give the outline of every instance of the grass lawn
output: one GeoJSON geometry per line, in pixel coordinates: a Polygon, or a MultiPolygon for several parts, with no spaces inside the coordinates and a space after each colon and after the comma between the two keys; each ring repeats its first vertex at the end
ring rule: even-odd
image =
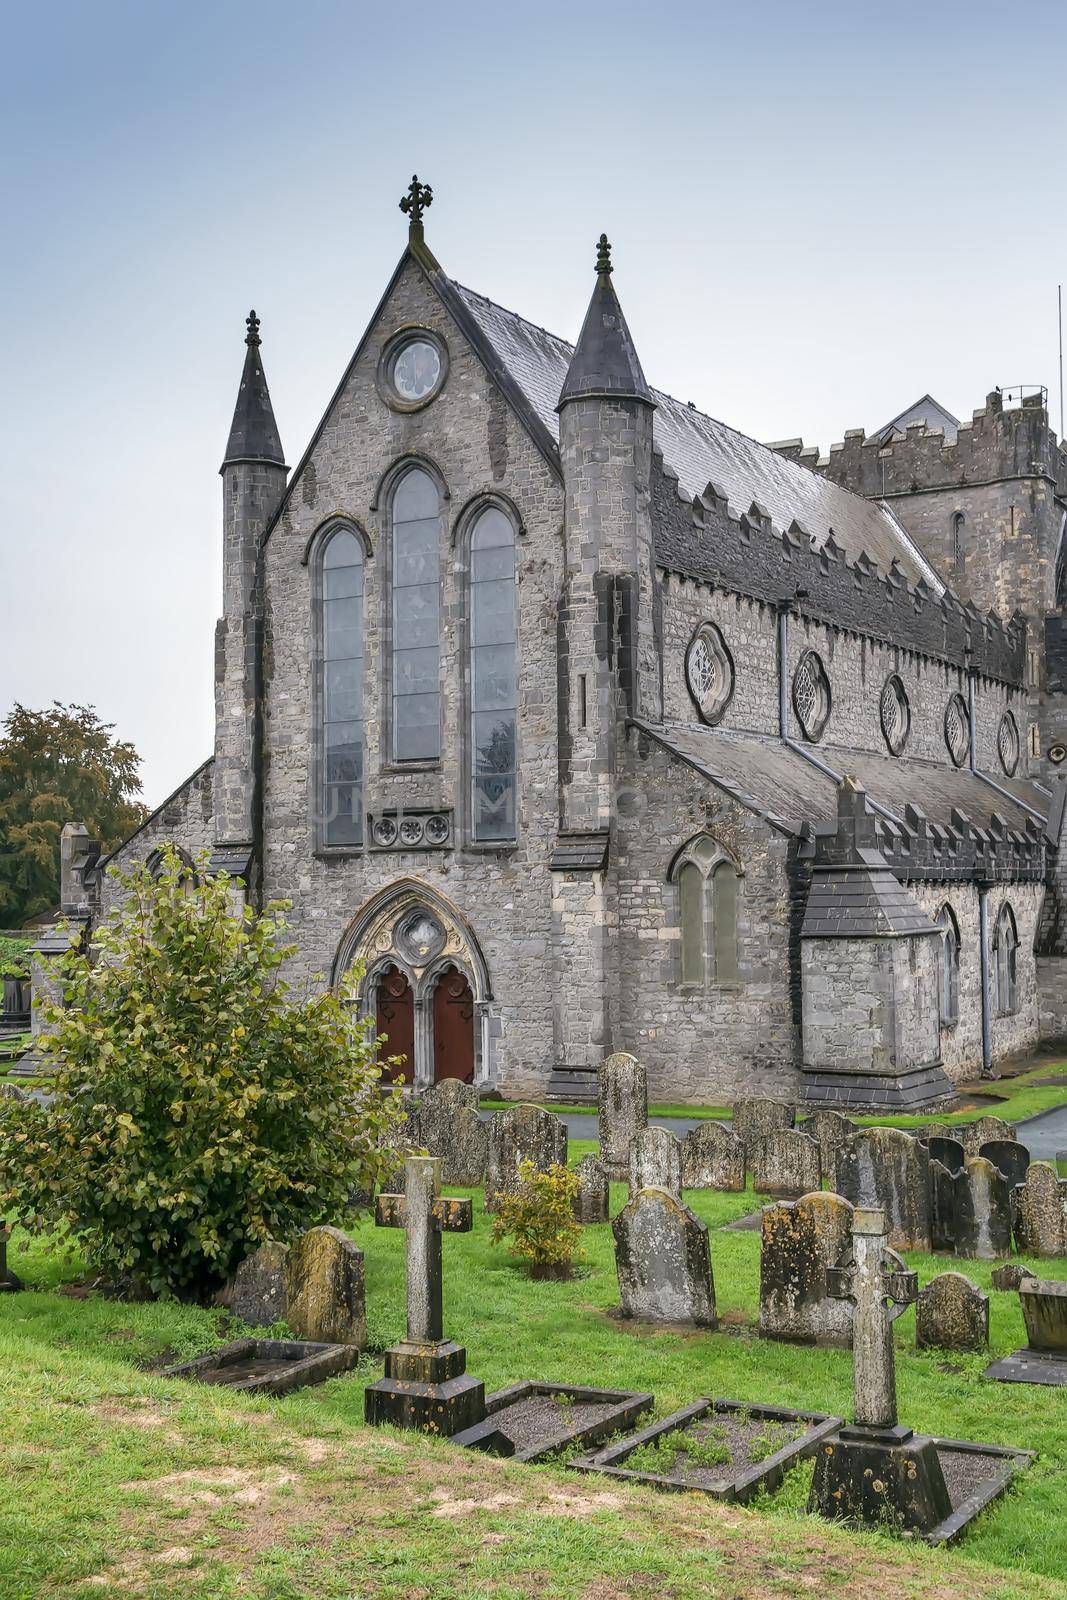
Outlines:
{"type": "MultiPolygon", "coordinates": [[[[236,1600],[678,1600],[812,1596],[986,1596],[1009,1600],[1067,1596],[1067,1391],[986,1382],[979,1374],[989,1358],[915,1352],[913,1311],[896,1322],[901,1420],[936,1433],[1035,1449],[1038,1462],[951,1554],[825,1525],[803,1513],[811,1466],[799,1468],[773,1498],[751,1510],[482,1457],[438,1442],[362,1427],[362,1386],[381,1373],[380,1355],[368,1355],[355,1374],[271,1403],[160,1380],[143,1369],[160,1352],[197,1353],[225,1335],[220,1313],[166,1303],[145,1306],[65,1298],[56,1288],[79,1270],[16,1232],[8,1254],[30,1292],[0,1298],[1,1429],[6,1469],[0,1494],[0,1600],[77,1594],[236,1600]]],[[[493,1388],[522,1377],[650,1389],[660,1415],[705,1394],[843,1412],[850,1406],[850,1355],[763,1342],[753,1333],[758,1301],[758,1233],[715,1231],[711,1239],[722,1331],[682,1335],[620,1325],[607,1315],[617,1298],[610,1228],[586,1229],[583,1275],[570,1284],[532,1283],[490,1238],[477,1191],[475,1230],[446,1239],[446,1331],[468,1346],[468,1369],[493,1388]]],[[[361,1218],[349,1228],[365,1252],[372,1345],[379,1350],[404,1332],[403,1237],[361,1218]]],[[[992,1293],[992,1347],[1000,1355],[1025,1342],[1016,1294],[992,1293]]],[[[714,1229],[754,1206],[753,1197],[696,1192],[688,1202],[714,1229]]],[[[955,1263],[913,1256],[923,1280],[955,1263]]],[[[1043,1275],[1067,1277],[1067,1262],[1029,1263],[1043,1275]]],[[[987,1288],[990,1264],[969,1262],[961,1268],[987,1288]]],[[[572,1161],[591,1146],[572,1143],[572,1161]]],[[[626,1198],[614,1188],[613,1212],[626,1198]]]]}

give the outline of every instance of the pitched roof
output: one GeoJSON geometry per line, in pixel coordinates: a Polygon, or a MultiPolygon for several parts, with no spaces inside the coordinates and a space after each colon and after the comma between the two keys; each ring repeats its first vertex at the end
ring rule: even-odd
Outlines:
{"type": "MultiPolygon", "coordinates": [[[[944,586],[889,509],[826,480],[798,462],[785,459],[766,446],[662,392],[650,390],[655,407],[654,438],[667,466],[677,475],[681,491],[690,500],[713,482],[724,492],[736,513],[748,511],[754,500],[768,512],[776,526],[785,531],[796,520],[820,547],[831,533],[850,561],[864,553],[886,572],[895,558],[913,583],[922,577],[938,595],[944,586]]],[[[575,352],[572,345],[471,290],[449,280],[457,298],[525,398],[537,423],[558,439],[557,405],[575,352]]]]}
{"type": "Polygon", "coordinates": [[[960,424],[957,418],[929,394],[926,394],[874,432],[872,436],[884,445],[895,435],[904,436],[908,425],[923,420],[930,429],[944,429],[946,443],[955,443],[960,424]]]}

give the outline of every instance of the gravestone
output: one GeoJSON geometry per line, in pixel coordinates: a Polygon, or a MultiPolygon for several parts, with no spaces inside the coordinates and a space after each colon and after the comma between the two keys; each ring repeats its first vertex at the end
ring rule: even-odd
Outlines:
{"type": "Polygon", "coordinates": [[[916,1347],[933,1347],[956,1350],[977,1351],[987,1348],[989,1340],[989,1299],[968,1277],[956,1272],[946,1272],[934,1277],[919,1293],[916,1304],[916,1347]]]}
{"type": "Polygon", "coordinates": [[[320,1226],[309,1229],[290,1247],[286,1261],[287,1323],[297,1339],[328,1344],[342,1344],[364,1349],[366,1344],[365,1288],[363,1252],[343,1233],[334,1227],[320,1226]]]}
{"type": "Polygon", "coordinates": [[[960,1125],[957,1134],[963,1144],[968,1155],[977,1155],[984,1143],[1002,1140],[1016,1140],[1018,1136],[1015,1127],[1004,1119],[993,1115],[982,1115],[974,1122],[960,1125]]]}
{"type": "Polygon", "coordinates": [[[853,1422],[819,1447],[808,1508],[827,1518],[853,1520],[868,1526],[885,1526],[887,1520],[908,1531],[930,1533],[952,1510],[934,1440],[898,1425],[892,1322],[918,1296],[917,1274],[908,1271],[898,1255],[887,1246],[887,1220],[880,1209],[857,1208],[853,1216],[851,1250],[840,1266],[827,1271],[828,1292],[853,1302],[853,1422]]]}
{"type": "Polygon", "coordinates": [[[837,1156],[838,1192],[858,1208],[884,1211],[891,1248],[931,1251],[929,1152],[926,1146],[902,1131],[884,1126],[860,1129],[845,1141],[837,1156]]]}
{"type": "Polygon", "coordinates": [[[936,1138],[950,1138],[959,1141],[959,1131],[957,1127],[941,1122],[935,1122],[915,1131],[915,1136],[927,1143],[936,1138]]]}
{"type": "Polygon", "coordinates": [[[1045,1258],[1059,1258],[1067,1255],[1067,1180],[1059,1178],[1051,1163],[1040,1161],[1031,1163],[1024,1182],[1014,1190],[1014,1228],[1016,1245],[1020,1253],[1045,1258]]]}
{"type": "Polygon", "coordinates": [[[269,1240],[261,1245],[237,1267],[227,1299],[230,1311],[249,1326],[268,1327],[278,1321],[288,1321],[288,1303],[286,1279],[289,1246],[269,1240]]]}
{"type": "Polygon", "coordinates": [[[613,1223],[621,1316],[645,1321],[715,1328],[717,1321],[708,1229],[685,1205],[661,1189],[647,1189],[634,1194],[613,1223]]]}
{"type": "Polygon", "coordinates": [[[443,1338],[442,1232],[469,1232],[473,1223],[470,1199],[444,1199],[440,1193],[442,1159],[414,1155],[405,1162],[405,1193],[379,1195],[376,1211],[376,1225],[405,1229],[407,1324],[406,1339],[386,1351],[384,1376],[365,1391],[365,1419],[371,1426],[386,1423],[447,1437],[483,1421],[486,1412],[484,1384],[465,1373],[466,1355],[464,1348],[443,1338]]]}
{"type": "Polygon", "coordinates": [[[1030,1152],[1019,1140],[992,1140],[983,1144],[978,1152],[981,1157],[991,1162],[1003,1175],[1007,1181],[1010,1189],[1024,1182],[1030,1162],[1030,1152]]]}
{"type": "Polygon", "coordinates": [[[931,1158],[937,1160],[950,1171],[953,1175],[961,1170],[966,1155],[966,1151],[961,1141],[953,1137],[933,1137],[926,1143],[931,1158]]]}
{"type": "Polygon", "coordinates": [[[1036,1274],[1030,1269],[1020,1263],[1006,1263],[991,1272],[990,1280],[992,1288],[999,1291],[1017,1291],[1025,1280],[1036,1278],[1036,1274]]]}
{"type": "Polygon", "coordinates": [[[613,1181],[627,1181],[629,1170],[629,1152],[634,1136],[646,1128],[648,1119],[647,1078],[645,1067],[632,1056],[624,1052],[616,1052],[602,1061],[597,1072],[598,1118],[600,1157],[613,1181]]]}
{"type": "Polygon", "coordinates": [[[7,1267],[7,1244],[10,1231],[5,1222],[0,1221],[0,1293],[9,1292],[16,1292],[22,1289],[22,1283],[18,1276],[7,1267]]]}
{"type": "Polygon", "coordinates": [[[682,1184],[685,1189],[710,1189],[739,1192],[744,1190],[746,1174],[744,1144],[730,1128],[712,1118],[700,1123],[689,1131],[682,1140],[682,1184]]]}
{"type": "Polygon", "coordinates": [[[412,1119],[415,1143],[442,1160],[441,1181],[446,1184],[473,1186],[484,1184],[488,1154],[489,1123],[479,1116],[480,1089],[476,1086],[453,1079],[446,1079],[422,1092],[412,1119]]]}
{"type": "Polygon", "coordinates": [[[592,1153],[582,1158],[575,1169],[578,1181],[578,1188],[574,1203],[574,1214],[577,1221],[587,1225],[608,1222],[609,1202],[609,1180],[603,1163],[592,1153]]]}
{"type": "Polygon", "coordinates": [[[965,1153],[962,1143],[953,1138],[931,1137],[927,1144],[930,1159],[929,1166],[931,1246],[936,1251],[953,1251],[955,1242],[955,1177],[963,1168],[965,1153]]]}
{"type": "Polygon", "coordinates": [[[681,1162],[681,1147],[679,1141],[666,1129],[659,1127],[649,1127],[636,1134],[631,1144],[629,1158],[629,1189],[631,1196],[644,1189],[660,1188],[681,1201],[682,1193],[681,1162]]]}
{"type": "Polygon", "coordinates": [[[847,1344],[851,1339],[852,1303],[827,1294],[826,1270],[836,1265],[849,1245],[854,1208],[836,1193],[807,1193],[801,1200],[763,1207],[761,1232],[759,1329],[762,1336],[803,1342],[847,1344]]]}
{"type": "Polygon", "coordinates": [[[773,1133],[793,1128],[795,1123],[795,1109],[794,1105],[763,1098],[737,1100],[732,1107],[732,1128],[744,1145],[747,1164],[751,1166],[754,1147],[757,1142],[773,1133]]]}
{"type": "Polygon", "coordinates": [[[546,1171],[554,1164],[567,1165],[567,1128],[561,1118],[534,1105],[520,1104],[493,1115],[489,1122],[488,1149],[485,1185],[485,1210],[495,1212],[505,1194],[514,1192],[520,1185],[519,1168],[522,1161],[529,1160],[537,1171],[546,1171]]]}
{"type": "Polygon", "coordinates": [[[855,1125],[845,1114],[829,1109],[813,1111],[805,1117],[801,1124],[801,1131],[816,1139],[819,1145],[822,1178],[833,1192],[837,1190],[837,1154],[845,1139],[855,1131],[855,1125]]]}
{"type": "Polygon", "coordinates": [[[1020,1301],[1030,1349],[1067,1356],[1067,1281],[1035,1279],[1024,1281],[1020,1286],[1020,1301]]]}
{"type": "Polygon", "coordinates": [[[792,1129],[781,1129],[757,1141],[750,1148],[749,1161],[754,1191],[782,1198],[795,1198],[819,1189],[821,1182],[820,1150],[817,1141],[808,1135],[792,1129]]]}
{"type": "Polygon", "coordinates": [[[963,1168],[954,1178],[955,1237],[953,1253],[962,1258],[997,1259],[1011,1254],[1012,1226],[1011,1189],[1000,1171],[982,1156],[966,1156],[963,1168]]]}

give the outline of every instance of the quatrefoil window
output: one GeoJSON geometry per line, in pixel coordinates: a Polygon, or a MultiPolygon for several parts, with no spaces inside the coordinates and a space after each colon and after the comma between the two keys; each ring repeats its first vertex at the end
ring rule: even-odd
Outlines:
{"type": "Polygon", "coordinates": [[[792,695],[794,710],[804,736],[813,742],[821,736],[829,719],[831,708],[830,684],[821,659],[815,651],[807,650],[801,657],[794,674],[792,695]]]}
{"type": "Polygon", "coordinates": [[[906,745],[910,731],[911,717],[909,700],[902,680],[897,674],[891,674],[884,684],[880,699],[880,719],[883,736],[890,753],[896,756],[902,753],[906,745]]]}
{"type": "Polygon", "coordinates": [[[703,721],[712,726],[720,721],[733,695],[735,676],[732,658],[720,632],[714,624],[706,622],[700,625],[692,637],[686,654],[685,669],[687,686],[703,721]]]}
{"type": "Polygon", "coordinates": [[[1020,738],[1017,724],[1011,711],[1006,711],[1001,719],[998,731],[997,746],[999,759],[1004,773],[1009,777],[1014,776],[1019,763],[1020,753],[1020,738]]]}

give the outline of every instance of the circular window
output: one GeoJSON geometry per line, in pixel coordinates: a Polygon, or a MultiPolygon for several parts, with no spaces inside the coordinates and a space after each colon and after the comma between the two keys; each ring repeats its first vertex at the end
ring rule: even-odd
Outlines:
{"type": "Polygon", "coordinates": [[[732,659],[720,632],[713,624],[704,623],[695,632],[687,650],[685,662],[686,683],[704,722],[714,725],[721,719],[732,697],[734,686],[734,669],[732,659]]]}
{"type": "Polygon", "coordinates": [[[379,365],[378,386],[380,394],[393,409],[405,411],[417,410],[434,398],[441,388],[447,375],[448,359],[444,345],[436,336],[424,330],[397,334],[386,345],[379,365]]]}
{"type": "Polygon", "coordinates": [[[409,914],[398,928],[395,936],[397,949],[409,960],[418,965],[423,965],[434,957],[443,949],[445,941],[445,930],[435,916],[428,911],[420,909],[409,914]]]}
{"type": "Polygon", "coordinates": [[[811,741],[817,740],[825,729],[831,711],[831,697],[829,681],[821,659],[816,652],[808,650],[802,655],[794,674],[792,694],[794,710],[804,736],[811,741]]]}
{"type": "Polygon", "coordinates": [[[1018,766],[1020,754],[1020,739],[1017,725],[1011,711],[1006,711],[1001,719],[998,731],[997,744],[998,755],[1004,773],[1010,777],[1014,775],[1018,766]]]}
{"type": "Polygon", "coordinates": [[[890,753],[900,755],[905,748],[910,731],[910,704],[903,682],[896,673],[887,678],[880,697],[880,717],[882,733],[890,753]]]}
{"type": "Polygon", "coordinates": [[[944,737],[950,757],[956,767],[961,767],[968,758],[970,746],[970,719],[968,709],[962,695],[958,693],[952,696],[947,705],[944,720],[944,737]]]}

